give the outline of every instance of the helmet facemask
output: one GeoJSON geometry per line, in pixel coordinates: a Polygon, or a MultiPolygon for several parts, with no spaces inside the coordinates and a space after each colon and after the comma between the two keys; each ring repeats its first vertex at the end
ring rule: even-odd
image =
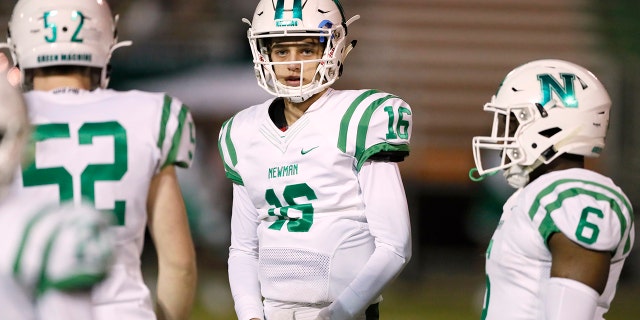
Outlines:
{"type": "Polygon", "coordinates": [[[540,122],[549,115],[547,109],[552,109],[555,105],[555,101],[551,100],[544,106],[538,103],[533,103],[510,106],[502,106],[490,103],[486,103],[483,110],[494,113],[491,137],[478,136],[473,138],[473,152],[479,175],[493,174],[500,170],[504,170],[504,176],[511,185],[517,188],[528,183],[528,175],[542,164],[546,164],[560,155],[554,143],[559,142],[557,135],[563,130],[556,128],[549,128],[538,132],[539,126],[534,125],[536,121],[540,122]],[[486,165],[488,160],[501,159],[497,165],[492,161],[486,165]]]}

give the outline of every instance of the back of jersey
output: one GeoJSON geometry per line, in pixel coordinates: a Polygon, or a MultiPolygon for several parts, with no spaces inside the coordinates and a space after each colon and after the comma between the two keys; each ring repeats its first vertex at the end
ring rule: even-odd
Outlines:
{"type": "Polygon", "coordinates": [[[112,90],[97,90],[91,91],[64,88],[47,92],[32,91],[25,94],[34,128],[35,159],[31,165],[24,167],[21,176],[15,180],[21,193],[39,201],[52,202],[69,201],[77,204],[85,201],[99,210],[113,214],[116,224],[113,229],[116,237],[114,269],[109,278],[95,291],[94,304],[130,303],[143,307],[146,313],[153,313],[150,293],[142,279],[140,257],[144,243],[145,230],[147,223],[147,200],[152,179],[165,167],[173,165],[184,167],[190,166],[195,147],[194,129],[189,109],[179,101],[163,94],[149,93],[138,91],[119,92],[112,90]]]}
{"type": "Polygon", "coordinates": [[[92,287],[104,279],[109,271],[112,259],[113,236],[107,229],[112,223],[111,217],[86,206],[59,205],[55,203],[44,207],[26,197],[12,196],[0,203],[0,297],[1,319],[91,319],[91,303],[90,296],[92,287]],[[72,291],[74,299],[65,300],[64,295],[72,291]]]}

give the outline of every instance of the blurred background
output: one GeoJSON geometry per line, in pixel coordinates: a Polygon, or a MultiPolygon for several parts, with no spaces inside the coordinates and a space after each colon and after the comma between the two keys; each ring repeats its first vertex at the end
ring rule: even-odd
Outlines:
{"type": "MultiPolygon", "coordinates": [[[[588,163],[591,168],[609,175],[623,188],[637,209],[640,204],[640,132],[634,129],[640,127],[640,2],[633,0],[548,0],[526,1],[498,0],[342,0],[348,18],[359,13],[362,17],[349,28],[351,38],[360,41],[346,62],[343,76],[334,87],[341,89],[375,88],[393,93],[403,98],[412,106],[414,122],[411,155],[401,166],[412,217],[414,255],[408,267],[386,292],[381,311],[384,319],[479,319],[484,289],[484,251],[499,218],[502,203],[512,191],[499,175],[476,184],[468,179],[468,171],[474,166],[471,150],[471,137],[489,134],[491,117],[481,110],[509,70],[530,60],[545,58],[557,58],[573,61],[593,71],[606,86],[614,102],[610,130],[604,157],[588,163]]],[[[198,253],[200,278],[198,303],[192,319],[234,319],[226,274],[226,260],[229,238],[231,183],[225,178],[217,149],[217,135],[222,122],[240,110],[270,98],[255,81],[243,17],[251,19],[257,0],[228,1],[196,0],[110,0],[112,11],[120,15],[119,30],[120,40],[133,40],[134,46],[117,50],[112,60],[113,72],[111,87],[120,90],[135,89],[166,92],[180,99],[192,109],[198,130],[198,146],[194,168],[179,172],[198,253]]],[[[640,319],[640,254],[636,248],[628,260],[608,319],[640,319]]],[[[148,284],[153,288],[156,273],[154,252],[151,241],[147,241],[144,254],[148,284]]],[[[6,25],[15,1],[0,1],[0,25],[6,25]]]]}

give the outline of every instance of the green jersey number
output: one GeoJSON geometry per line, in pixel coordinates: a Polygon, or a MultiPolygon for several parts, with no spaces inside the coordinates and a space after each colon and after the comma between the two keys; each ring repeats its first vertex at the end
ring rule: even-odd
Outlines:
{"type": "Polygon", "coordinates": [[[286,186],[283,192],[283,196],[288,206],[282,206],[280,201],[276,195],[274,189],[268,189],[265,194],[265,201],[276,208],[270,208],[267,213],[271,216],[277,216],[279,219],[269,226],[269,229],[276,230],[281,230],[284,224],[288,221],[287,226],[287,230],[291,232],[308,232],[313,222],[314,209],[311,203],[297,204],[295,198],[305,198],[309,201],[317,199],[315,192],[305,183],[292,185],[286,186]],[[293,210],[301,211],[301,218],[293,218],[289,217],[289,212],[293,210]]]}
{"type": "Polygon", "coordinates": [[[396,139],[399,137],[402,139],[408,139],[409,134],[408,131],[410,124],[408,121],[403,119],[404,114],[411,115],[410,109],[403,107],[398,107],[398,119],[396,124],[395,117],[395,111],[392,106],[388,106],[384,107],[384,111],[388,114],[389,118],[388,123],[388,132],[386,136],[387,139],[396,139]]]}
{"type": "Polygon", "coordinates": [[[601,219],[605,216],[602,211],[596,208],[590,207],[586,207],[582,212],[580,220],[575,234],[577,239],[587,244],[593,244],[597,240],[600,231],[598,225],[590,222],[586,219],[591,215],[593,215],[601,219]]]}
{"type": "MultiPolygon", "coordinates": [[[[118,181],[124,176],[128,169],[127,131],[117,121],[98,123],[85,123],[78,130],[79,145],[92,145],[94,137],[103,136],[112,136],[114,141],[114,164],[89,164],[80,175],[80,193],[82,198],[90,201],[95,205],[95,184],[99,181],[118,181]]],[[[38,168],[35,161],[23,170],[22,175],[24,187],[31,187],[47,185],[58,185],[60,202],[74,200],[73,176],[63,167],[38,168]]],[[[36,143],[51,139],[61,139],[70,138],[69,124],[45,124],[35,126],[33,138],[36,143]]],[[[125,224],[125,201],[116,200],[112,211],[115,215],[117,224],[121,226],[125,224]]]]}

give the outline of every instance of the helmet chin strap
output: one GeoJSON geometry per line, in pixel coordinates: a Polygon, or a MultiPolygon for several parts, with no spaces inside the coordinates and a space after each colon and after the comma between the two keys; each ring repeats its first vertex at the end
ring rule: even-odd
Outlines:
{"type": "Polygon", "coordinates": [[[309,99],[314,94],[303,94],[305,95],[297,96],[288,97],[284,98],[294,103],[301,103],[309,99]]]}
{"type": "MultiPolygon", "coordinates": [[[[300,95],[294,96],[288,96],[284,98],[294,103],[301,103],[307,100],[312,97],[316,92],[317,94],[316,90],[313,90],[306,93],[300,95]]],[[[308,84],[301,87],[293,87],[282,85],[281,83],[277,82],[276,84],[282,92],[293,92],[297,91],[301,92],[305,89],[315,84],[315,80],[314,82],[308,84]]]]}

